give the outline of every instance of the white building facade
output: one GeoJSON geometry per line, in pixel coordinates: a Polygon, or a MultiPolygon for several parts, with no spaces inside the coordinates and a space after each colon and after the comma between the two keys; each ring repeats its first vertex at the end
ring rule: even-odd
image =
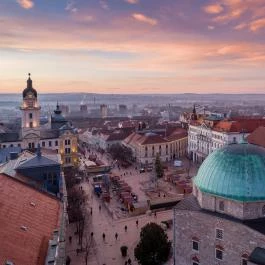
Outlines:
{"type": "Polygon", "coordinates": [[[212,127],[204,123],[194,125],[190,124],[188,131],[188,153],[190,157],[195,162],[202,162],[209,154],[215,150],[223,147],[230,144],[235,143],[239,143],[244,141],[245,137],[249,135],[249,133],[241,132],[220,131],[217,127],[212,127]]]}

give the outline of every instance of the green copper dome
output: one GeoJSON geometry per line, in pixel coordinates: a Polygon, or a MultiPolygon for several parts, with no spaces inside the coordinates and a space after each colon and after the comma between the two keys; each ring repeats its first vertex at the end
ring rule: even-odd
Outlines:
{"type": "Polygon", "coordinates": [[[203,192],[218,196],[243,202],[252,201],[265,201],[265,149],[261,147],[249,144],[234,144],[215,151],[208,156],[201,166],[194,180],[196,186],[203,192]]]}

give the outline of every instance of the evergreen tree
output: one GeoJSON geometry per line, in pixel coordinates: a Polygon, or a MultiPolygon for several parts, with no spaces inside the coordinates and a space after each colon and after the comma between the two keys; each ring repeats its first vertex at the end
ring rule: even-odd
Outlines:
{"type": "Polygon", "coordinates": [[[155,223],[150,223],[142,228],[140,235],[140,241],[134,250],[135,257],[141,265],[160,265],[164,263],[168,260],[170,252],[171,247],[171,243],[168,239],[167,235],[161,227],[155,223]]]}

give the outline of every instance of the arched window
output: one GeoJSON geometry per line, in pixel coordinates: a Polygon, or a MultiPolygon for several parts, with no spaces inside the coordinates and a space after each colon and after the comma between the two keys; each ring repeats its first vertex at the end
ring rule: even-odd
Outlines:
{"type": "Polygon", "coordinates": [[[224,201],[219,201],[219,209],[220,211],[224,211],[224,201]]]}

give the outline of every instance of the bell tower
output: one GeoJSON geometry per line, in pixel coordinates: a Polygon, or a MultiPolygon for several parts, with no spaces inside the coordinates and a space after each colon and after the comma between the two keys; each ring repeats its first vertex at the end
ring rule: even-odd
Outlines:
{"type": "Polygon", "coordinates": [[[37,91],[33,88],[32,83],[32,81],[29,72],[28,76],[29,75],[27,82],[27,87],[24,89],[22,94],[23,98],[22,104],[20,108],[22,113],[22,136],[24,148],[35,149],[38,145],[40,137],[40,110],[41,108],[38,102],[37,95],[37,91]]]}

